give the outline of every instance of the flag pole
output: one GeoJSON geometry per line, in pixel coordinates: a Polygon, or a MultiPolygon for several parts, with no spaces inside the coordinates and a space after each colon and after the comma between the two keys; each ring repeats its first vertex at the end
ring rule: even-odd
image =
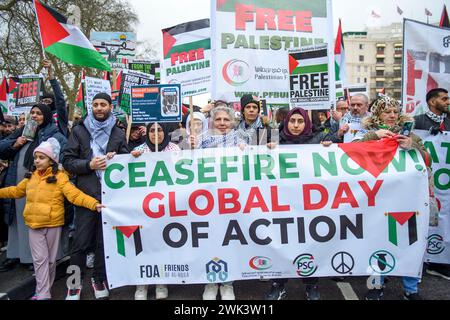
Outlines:
{"type": "Polygon", "coordinates": [[[35,12],[38,28],[40,40],[42,52],[43,56],[45,60],[47,59],[44,48],[42,39],[42,35],[41,33],[39,20],[37,12],[36,4],[37,3],[35,2],[39,0],[33,0],[33,4],[34,6],[35,12]]]}

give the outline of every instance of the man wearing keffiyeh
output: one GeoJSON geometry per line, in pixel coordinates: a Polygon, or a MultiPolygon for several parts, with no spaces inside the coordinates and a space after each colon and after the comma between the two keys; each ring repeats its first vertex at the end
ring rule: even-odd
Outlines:
{"type": "MultiPolygon", "coordinates": [[[[437,88],[429,91],[426,97],[428,108],[429,109],[425,114],[414,117],[415,121],[415,128],[419,130],[426,130],[435,135],[441,135],[445,131],[450,131],[450,118],[449,114],[450,99],[448,93],[448,91],[442,88],[437,88]]],[[[443,278],[450,281],[450,265],[437,263],[427,263],[426,273],[443,278]]]]}
{"type": "Polygon", "coordinates": [[[424,114],[415,117],[415,128],[419,130],[425,130],[430,131],[433,135],[437,135],[440,132],[446,131],[450,131],[450,117],[448,116],[450,103],[450,99],[447,90],[442,88],[437,88],[429,91],[426,97],[428,107],[428,111],[424,114]]]}
{"type": "MultiPolygon", "coordinates": [[[[75,127],[68,141],[64,155],[63,166],[70,173],[76,176],[76,186],[85,193],[99,200],[101,199],[101,176],[106,167],[106,157],[111,158],[115,153],[124,154],[129,152],[124,133],[116,124],[116,120],[112,112],[112,104],[111,97],[105,93],[98,93],[93,100],[92,110],[86,118],[82,120],[80,124],[75,127]]],[[[76,207],[75,222],[76,226],[70,264],[79,266],[83,278],[86,262],[86,255],[90,250],[92,242],[96,240],[95,258],[92,285],[96,299],[106,299],[109,295],[106,282],[106,276],[102,229],[102,215],[87,209],[76,207]]],[[[76,285],[68,289],[66,300],[80,300],[82,285],[76,285]]]]}

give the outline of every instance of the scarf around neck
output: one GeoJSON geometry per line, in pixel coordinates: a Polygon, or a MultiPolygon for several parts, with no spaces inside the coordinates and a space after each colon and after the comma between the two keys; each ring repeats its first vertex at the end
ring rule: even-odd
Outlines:
{"type": "Polygon", "coordinates": [[[91,112],[85,119],[84,124],[91,136],[91,145],[93,152],[94,157],[100,157],[106,155],[107,151],[107,146],[113,129],[116,123],[116,118],[111,112],[109,116],[105,121],[97,121],[91,112]]]}

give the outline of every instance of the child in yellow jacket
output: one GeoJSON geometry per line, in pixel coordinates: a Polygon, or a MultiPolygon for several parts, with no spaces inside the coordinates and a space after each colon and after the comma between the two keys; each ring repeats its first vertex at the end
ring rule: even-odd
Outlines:
{"type": "Polygon", "coordinates": [[[85,194],[74,186],[66,173],[58,168],[60,148],[59,142],[55,138],[51,138],[37,146],[33,153],[34,159],[34,170],[30,173],[16,186],[0,189],[0,198],[21,198],[26,196],[26,203],[23,214],[25,222],[29,229],[29,240],[36,277],[36,292],[32,300],[46,300],[51,299],[50,290],[54,282],[56,267],[56,260],[62,227],[64,223],[64,197],[75,205],[85,207],[91,210],[100,212],[103,207],[97,200],[85,194]]]}

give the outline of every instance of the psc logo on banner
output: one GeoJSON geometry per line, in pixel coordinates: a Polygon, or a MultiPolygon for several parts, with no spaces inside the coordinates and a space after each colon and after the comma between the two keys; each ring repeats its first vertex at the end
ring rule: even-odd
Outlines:
{"type": "Polygon", "coordinates": [[[427,253],[432,255],[436,255],[442,253],[445,249],[444,239],[441,235],[437,234],[433,234],[428,237],[428,240],[427,253]]]}

